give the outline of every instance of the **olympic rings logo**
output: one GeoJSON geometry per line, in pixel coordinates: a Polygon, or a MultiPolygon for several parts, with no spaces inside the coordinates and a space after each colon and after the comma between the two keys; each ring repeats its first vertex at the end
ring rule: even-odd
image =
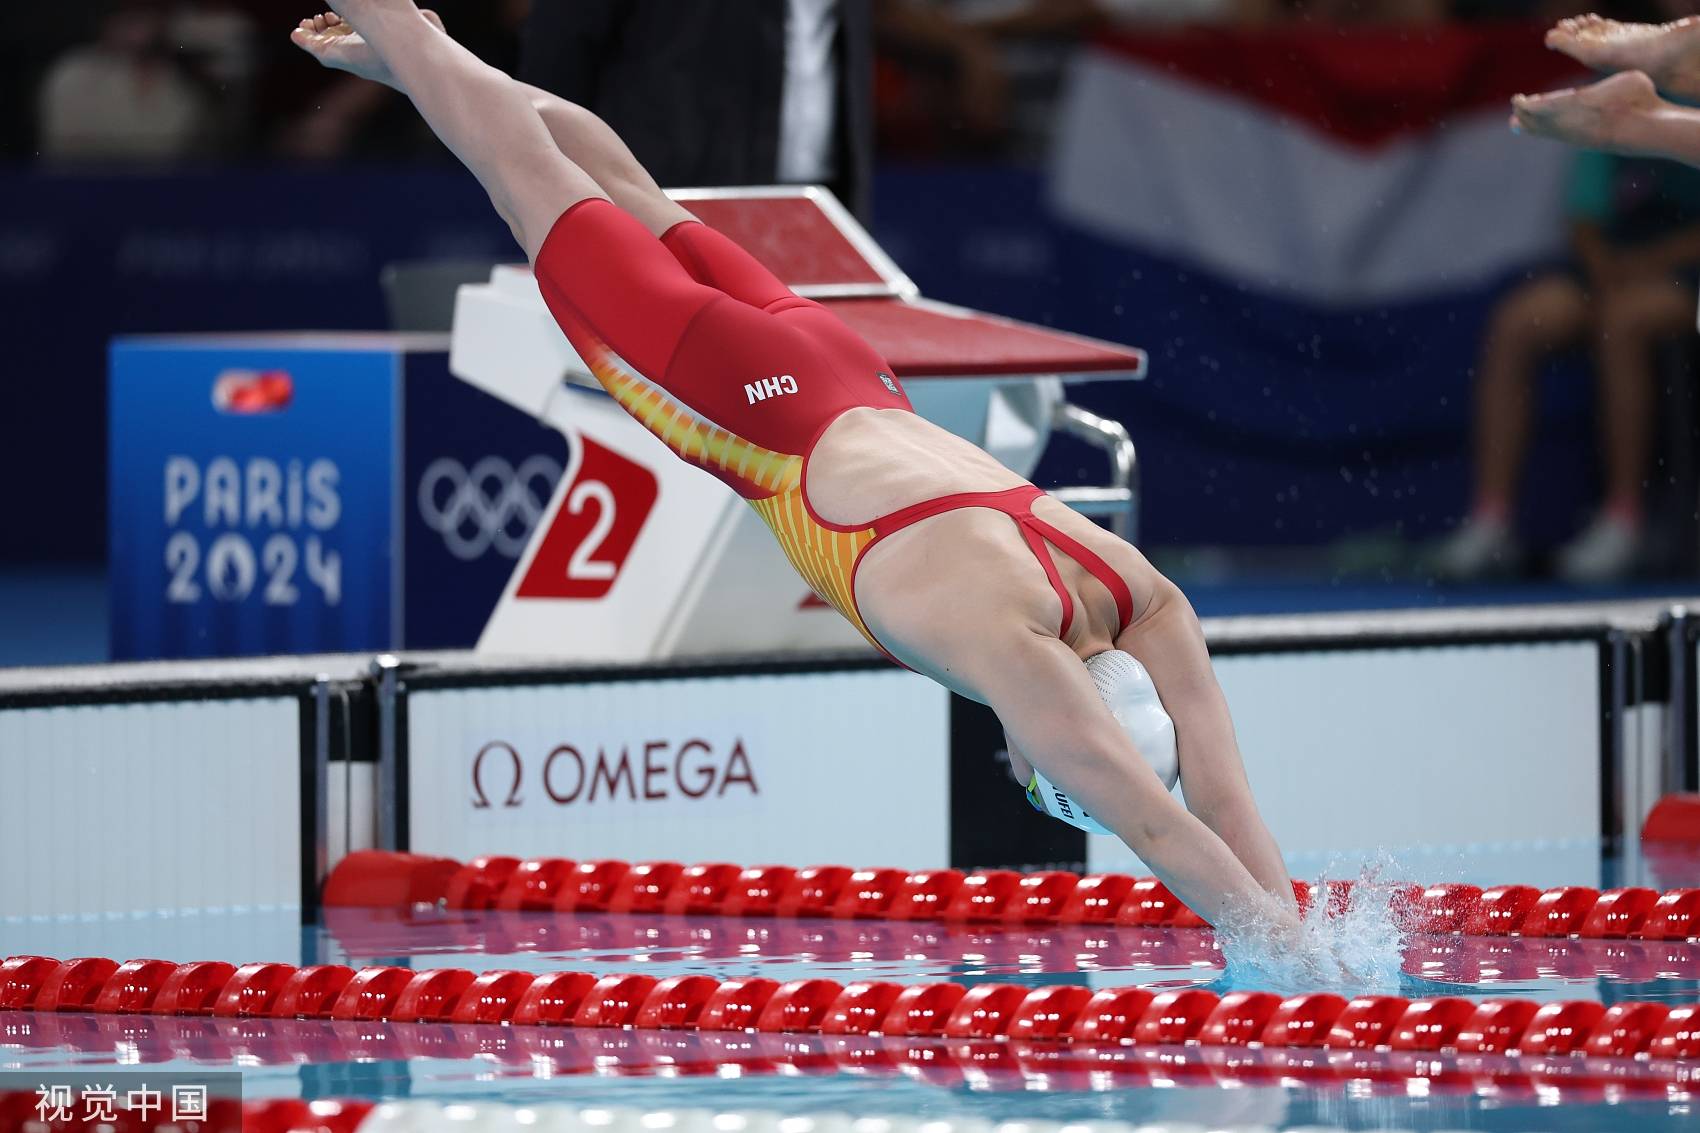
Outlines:
{"type": "Polygon", "coordinates": [[[453,458],[438,458],[425,469],[418,486],[418,508],[424,524],[442,536],[450,553],[462,561],[476,561],[492,549],[508,559],[518,559],[542,516],[564,471],[559,463],[540,453],[523,461],[517,469],[503,458],[488,455],[468,469],[453,458]]]}

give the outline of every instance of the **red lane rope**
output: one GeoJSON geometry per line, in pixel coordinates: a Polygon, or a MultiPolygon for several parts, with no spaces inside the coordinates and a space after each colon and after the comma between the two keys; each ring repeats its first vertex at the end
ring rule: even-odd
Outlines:
{"type": "MultiPolygon", "coordinates": [[[[451,908],[840,918],[992,924],[1110,924],[1145,927],[1203,927],[1205,922],[1154,878],[1047,872],[863,869],[826,865],[801,869],[779,866],[744,868],[724,863],[577,861],[560,858],[481,857],[465,864],[447,859],[382,851],[358,851],[342,859],[325,884],[323,899],[328,906],[395,908],[442,903],[451,908]]],[[[1681,940],[1700,938],[1700,888],[1677,889],[1561,887],[1441,885],[1425,886],[1397,885],[1390,899],[1405,928],[1417,933],[1606,939],[1681,940]]],[[[1301,907],[1321,899],[1330,909],[1344,909],[1352,899],[1352,881],[1329,881],[1320,892],[1308,882],[1293,882],[1301,907]]]]}
{"type": "Polygon", "coordinates": [[[115,1041],[158,1056],[208,1063],[267,1065],[420,1059],[484,1059],[530,1075],[715,1076],[735,1068],[740,1076],[846,1074],[911,1078],[948,1089],[1109,1091],[1155,1085],[1256,1085],[1295,1079],[1319,1089],[1352,1087],[1405,1095],[1420,1081],[1424,1092],[1479,1093],[1502,1101],[1515,1096],[1551,1098],[1560,1089],[1566,1102],[1664,1096],[1688,1099],[1696,1064],[1646,1056],[1479,1054],[1389,1048],[1213,1046],[1196,1039],[1170,1045],[1038,1042],[1017,1040],[592,1029],[198,1018],[81,1015],[20,1015],[14,1030],[36,1048],[111,1053],[115,1041]]]}
{"type": "Polygon", "coordinates": [[[1454,997],[1412,1000],[1385,994],[1348,999],[1328,992],[1283,997],[1249,990],[1220,996],[1199,987],[1157,992],[1147,989],[933,983],[906,986],[880,980],[842,984],[823,978],[792,980],[627,974],[602,976],[570,971],[543,973],[326,965],[174,963],[159,960],[14,956],[0,964],[0,1010],[193,1017],[550,1026],[969,1040],[1009,1039],[1035,1043],[1157,1047],[1191,1043],[1210,1048],[1258,1046],[1279,1050],[1446,1052],[1467,1055],[1639,1057],[1673,1064],[1700,1058],[1700,1004],[1671,1008],[1658,1003],[1538,1002],[1517,997],[1475,1001],[1454,997]]]}

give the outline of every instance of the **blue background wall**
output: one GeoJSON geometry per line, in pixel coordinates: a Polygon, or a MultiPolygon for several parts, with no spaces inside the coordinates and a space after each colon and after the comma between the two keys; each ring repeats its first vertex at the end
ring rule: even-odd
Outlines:
{"type": "MultiPolygon", "coordinates": [[[[1143,346],[1152,354],[1152,378],[1141,386],[1085,393],[1080,400],[1129,423],[1144,456],[1148,496],[1147,543],[1314,544],[1357,532],[1396,531],[1413,536],[1439,531],[1465,503],[1469,373],[1492,291],[1400,310],[1344,310],[1322,317],[1065,229],[1046,217],[1039,174],[1023,169],[942,167],[886,169],[878,182],[876,233],[928,295],[1143,346]]],[[[0,562],[99,560],[105,555],[106,351],[111,336],[130,333],[284,329],[372,329],[386,325],[377,273],[391,260],[440,257],[507,258],[518,254],[471,178],[453,170],[344,169],[332,171],[272,170],[73,177],[9,170],[0,177],[0,308],[9,340],[0,385],[0,414],[27,423],[0,452],[0,480],[9,488],[0,562]]],[[[1586,372],[1574,364],[1557,366],[1546,386],[1546,420],[1530,474],[1529,526],[1537,537],[1555,538],[1576,523],[1592,474],[1586,372]]],[[[1041,474],[1071,479],[1091,456],[1060,447],[1041,474]]]]}

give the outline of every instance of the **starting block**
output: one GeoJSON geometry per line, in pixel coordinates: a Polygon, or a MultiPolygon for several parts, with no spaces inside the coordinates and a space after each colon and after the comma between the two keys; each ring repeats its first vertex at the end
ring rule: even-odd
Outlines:
{"type": "MultiPolygon", "coordinates": [[[[452,374],[561,432],[569,439],[568,465],[479,640],[480,651],[607,661],[636,661],[726,653],[868,648],[862,638],[796,576],[757,515],[716,479],[679,461],[606,395],[553,321],[528,268],[501,266],[487,282],[461,287],[457,296],[449,364],[452,374]]],[[[1146,355],[1138,350],[928,300],[830,193],[816,186],[675,191],[671,194],[706,223],[735,239],[799,294],[826,305],[886,357],[921,415],[985,448],[1018,474],[1030,477],[1054,431],[1066,432],[1104,451],[1110,468],[1104,484],[1054,489],[1054,495],[1132,540],[1138,508],[1135,451],[1125,428],[1066,402],[1065,387],[1072,382],[1139,379],[1146,373],[1146,355]]]]}

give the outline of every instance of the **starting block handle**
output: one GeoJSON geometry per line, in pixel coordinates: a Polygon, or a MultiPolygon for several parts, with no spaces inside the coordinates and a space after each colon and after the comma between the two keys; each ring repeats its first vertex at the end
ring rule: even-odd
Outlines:
{"type": "Polygon", "coordinates": [[[1101,487],[1084,486],[1053,489],[1050,494],[1086,516],[1109,519],[1111,531],[1131,544],[1137,540],[1139,491],[1136,447],[1124,425],[1067,402],[1059,402],[1053,410],[1052,427],[1104,452],[1110,461],[1110,483],[1101,487]]]}

